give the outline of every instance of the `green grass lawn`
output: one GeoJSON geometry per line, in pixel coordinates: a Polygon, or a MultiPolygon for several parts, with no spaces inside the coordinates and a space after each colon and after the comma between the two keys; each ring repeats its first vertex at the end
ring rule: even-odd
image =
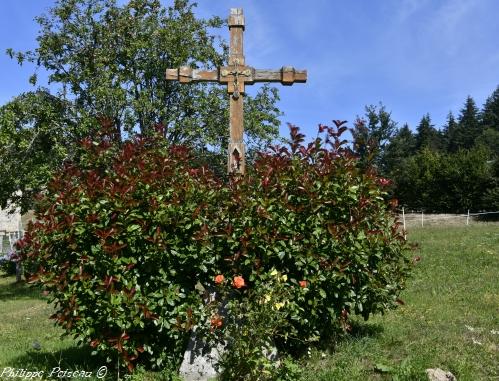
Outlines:
{"type": "Polygon", "coordinates": [[[409,232],[408,240],[420,244],[414,254],[421,257],[402,297],[406,304],[395,310],[361,324],[357,335],[338,344],[334,353],[323,358],[322,353],[314,353],[308,363],[306,380],[427,380],[425,369],[438,367],[453,373],[459,381],[499,380],[499,224],[477,224],[466,227],[435,227],[415,229],[409,232]]]}
{"type": "MultiPolygon", "coordinates": [[[[54,326],[52,321],[47,318],[53,313],[53,309],[39,291],[31,289],[24,283],[16,284],[15,277],[9,277],[1,276],[0,281],[0,380],[19,379],[10,377],[7,368],[24,369],[31,372],[43,370],[45,375],[44,379],[48,379],[47,375],[54,369],[58,367],[62,370],[98,370],[98,365],[90,355],[92,351],[82,348],[78,348],[71,338],[60,339],[62,330],[54,326]]],[[[86,379],[83,377],[76,377],[75,380],[86,379]]]]}
{"type": "MultiPolygon", "coordinates": [[[[367,322],[359,321],[355,323],[353,336],[339,341],[330,352],[313,351],[310,358],[303,360],[304,381],[321,380],[426,380],[425,369],[438,367],[452,372],[459,380],[499,380],[499,224],[476,224],[468,227],[434,227],[410,230],[409,240],[420,245],[413,254],[421,257],[402,297],[406,304],[382,316],[374,317],[367,322]]],[[[14,277],[0,277],[0,375],[8,367],[31,371],[44,370],[44,380],[53,369],[59,367],[63,370],[81,370],[96,373],[100,366],[107,365],[104,360],[90,355],[90,350],[77,347],[71,338],[59,339],[61,332],[47,317],[53,312],[42,295],[23,284],[14,284],[14,277]]],[[[136,380],[160,379],[159,374],[143,373],[132,378],[136,380]]],[[[97,380],[97,377],[84,377],[60,378],[52,379],[97,380]]],[[[103,379],[117,380],[115,372],[103,379]]],[[[3,375],[0,380],[16,379],[3,375]]]]}

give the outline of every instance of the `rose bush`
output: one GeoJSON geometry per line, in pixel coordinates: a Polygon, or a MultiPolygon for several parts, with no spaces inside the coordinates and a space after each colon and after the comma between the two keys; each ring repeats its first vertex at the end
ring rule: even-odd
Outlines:
{"type": "Polygon", "coordinates": [[[292,328],[286,306],[291,299],[292,291],[286,282],[288,277],[273,268],[270,272],[261,275],[261,287],[237,288],[235,283],[222,284],[217,287],[219,301],[223,301],[221,305],[216,302],[209,306],[214,311],[223,311],[225,316],[223,323],[214,330],[210,331],[210,335],[213,341],[225,345],[226,350],[222,354],[218,364],[220,373],[219,379],[223,381],[242,380],[268,380],[291,381],[299,379],[300,370],[284,350],[277,354],[274,341],[287,330],[292,328]]]}

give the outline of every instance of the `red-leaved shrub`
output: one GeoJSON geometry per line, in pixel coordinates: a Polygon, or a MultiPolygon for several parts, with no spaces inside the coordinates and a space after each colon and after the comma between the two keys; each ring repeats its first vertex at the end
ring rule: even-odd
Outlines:
{"type": "Polygon", "coordinates": [[[51,317],[81,342],[86,342],[100,352],[118,351],[131,371],[137,359],[155,366],[178,366],[191,329],[203,314],[202,296],[195,288],[196,284],[209,284],[216,273],[218,259],[217,248],[213,247],[211,227],[220,225],[217,221],[224,192],[220,184],[206,168],[192,168],[192,156],[185,147],[164,147],[160,137],[138,138],[118,146],[105,137],[97,141],[83,140],[80,161],[66,165],[49,184],[40,202],[36,221],[28,230],[20,245],[28,267],[33,269],[32,281],[42,286],[56,306],[56,313],[51,317]]]}
{"type": "Polygon", "coordinates": [[[297,128],[292,126],[289,147],[275,147],[261,154],[245,176],[232,176],[225,185],[204,167],[194,167],[192,156],[185,147],[166,147],[160,137],[137,138],[119,145],[106,138],[83,140],[80,159],[66,165],[49,184],[39,203],[37,218],[19,245],[27,267],[33,270],[32,280],[48,292],[56,307],[55,321],[81,341],[101,352],[118,351],[131,371],[137,362],[172,368],[178,367],[192,327],[200,327],[199,333],[239,332],[238,340],[226,341],[229,348],[224,363],[235,368],[241,360],[240,372],[227,372],[229,376],[248,372],[253,359],[245,351],[253,345],[274,341],[282,352],[302,347],[340,327],[348,328],[348,314],[356,313],[366,317],[396,306],[398,295],[403,287],[409,264],[404,254],[406,244],[395,220],[391,202],[386,202],[388,181],[377,176],[373,169],[361,170],[357,159],[340,138],[346,128],[338,121],[337,128],[319,127],[324,136],[305,146],[297,128]],[[226,317],[205,304],[207,291],[214,289],[232,298],[225,308],[226,317]],[[272,338],[263,327],[238,328],[249,322],[265,325],[272,322],[272,338]],[[229,316],[233,311],[245,311],[252,316],[229,316]],[[279,294],[271,295],[274,282],[279,294]]]}

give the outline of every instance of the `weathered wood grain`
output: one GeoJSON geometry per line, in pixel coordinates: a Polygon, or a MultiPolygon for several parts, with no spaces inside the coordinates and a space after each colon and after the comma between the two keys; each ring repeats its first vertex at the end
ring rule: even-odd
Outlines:
{"type": "Polygon", "coordinates": [[[228,23],[230,37],[229,56],[229,65],[244,65],[245,63],[243,39],[243,35],[245,28],[245,23],[243,11],[241,8],[231,8],[228,23]]]}
{"type": "Polygon", "coordinates": [[[215,82],[219,81],[219,71],[217,70],[211,71],[195,69],[191,69],[186,67],[182,67],[178,69],[166,69],[166,79],[179,81],[183,83],[190,82],[215,82]]]}
{"type": "Polygon", "coordinates": [[[307,70],[299,70],[293,69],[293,71],[285,70],[282,68],[277,70],[267,69],[256,69],[254,75],[254,82],[280,82],[284,84],[301,83],[305,83],[307,80],[307,70]]]}
{"type": "Polygon", "coordinates": [[[228,23],[229,28],[232,27],[236,26],[245,28],[245,22],[244,18],[243,9],[241,8],[232,8],[231,7],[229,16],[228,23]]]}

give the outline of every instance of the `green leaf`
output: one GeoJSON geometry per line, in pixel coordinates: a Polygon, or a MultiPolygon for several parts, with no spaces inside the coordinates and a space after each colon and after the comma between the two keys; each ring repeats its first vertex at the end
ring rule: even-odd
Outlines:
{"type": "Polygon", "coordinates": [[[140,225],[134,224],[127,226],[127,229],[126,229],[128,233],[132,233],[132,232],[141,230],[141,229],[140,225]]]}
{"type": "Polygon", "coordinates": [[[36,85],[37,80],[37,76],[38,75],[35,74],[31,75],[29,79],[29,83],[34,86],[35,85],[36,85]]]}

